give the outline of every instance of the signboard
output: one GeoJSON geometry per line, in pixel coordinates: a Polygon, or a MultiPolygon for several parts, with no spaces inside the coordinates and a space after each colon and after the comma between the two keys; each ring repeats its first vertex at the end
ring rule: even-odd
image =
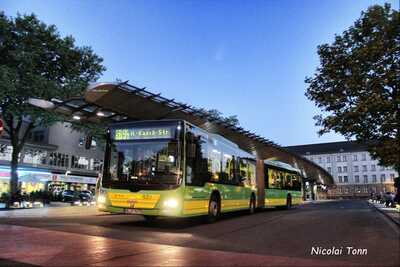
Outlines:
{"type": "Polygon", "coordinates": [[[0,137],[4,131],[4,124],[1,118],[0,119],[0,137]]]}
{"type": "Polygon", "coordinates": [[[53,182],[59,181],[60,182],[73,183],[92,184],[96,184],[96,178],[92,177],[76,176],[72,175],[54,174],[52,178],[53,182]]]}
{"type": "Polygon", "coordinates": [[[113,130],[113,139],[117,141],[135,140],[158,139],[169,139],[174,137],[174,135],[173,128],[169,127],[155,127],[151,128],[118,128],[113,130]]]}

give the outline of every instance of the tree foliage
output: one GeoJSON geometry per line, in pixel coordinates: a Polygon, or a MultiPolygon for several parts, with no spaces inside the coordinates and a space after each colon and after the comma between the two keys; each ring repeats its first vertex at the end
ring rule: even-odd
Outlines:
{"type": "Polygon", "coordinates": [[[233,115],[225,117],[222,112],[221,112],[216,109],[212,109],[208,110],[203,108],[200,108],[200,110],[215,119],[221,120],[234,125],[237,126],[239,125],[239,120],[237,117],[237,115],[233,115]]]}
{"type": "Polygon", "coordinates": [[[381,165],[393,166],[400,171],[400,142],[399,121],[400,99],[399,91],[400,81],[400,19],[398,11],[392,9],[388,3],[383,6],[376,5],[368,8],[354,24],[340,35],[335,36],[333,44],[323,44],[318,47],[318,52],[320,59],[320,64],[313,77],[305,78],[308,85],[306,96],[315,103],[322,110],[322,114],[316,116],[316,125],[321,126],[320,135],[332,130],[342,134],[347,138],[353,138],[369,145],[369,150],[373,157],[379,160],[381,165]]]}
{"type": "Polygon", "coordinates": [[[105,69],[102,64],[102,59],[94,53],[89,46],[77,47],[72,36],[61,37],[54,25],[47,25],[39,20],[35,15],[18,15],[14,18],[8,17],[1,11],[0,16],[0,104],[1,114],[5,122],[5,131],[9,135],[13,149],[11,166],[12,170],[11,189],[14,194],[17,187],[16,166],[18,162],[18,155],[24,145],[31,130],[38,126],[48,126],[62,119],[59,115],[35,108],[28,104],[28,99],[32,97],[50,100],[52,98],[64,99],[81,95],[89,83],[96,81],[105,69]]]}

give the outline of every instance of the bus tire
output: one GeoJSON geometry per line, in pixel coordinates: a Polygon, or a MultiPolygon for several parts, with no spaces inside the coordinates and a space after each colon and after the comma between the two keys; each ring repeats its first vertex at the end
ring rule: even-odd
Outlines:
{"type": "Polygon", "coordinates": [[[291,209],[292,205],[292,200],[291,195],[288,195],[287,197],[286,204],[285,208],[287,209],[291,209]]]}
{"type": "Polygon", "coordinates": [[[149,223],[154,222],[157,220],[157,216],[155,216],[143,215],[143,216],[146,221],[147,222],[151,222],[149,223]]]}
{"type": "Polygon", "coordinates": [[[256,202],[255,195],[253,194],[251,194],[249,209],[249,214],[254,214],[256,210],[256,202]]]}
{"type": "Polygon", "coordinates": [[[220,207],[221,207],[220,203],[220,199],[218,194],[217,193],[213,193],[210,199],[208,208],[207,223],[212,223],[216,221],[219,218],[220,214],[220,207]]]}

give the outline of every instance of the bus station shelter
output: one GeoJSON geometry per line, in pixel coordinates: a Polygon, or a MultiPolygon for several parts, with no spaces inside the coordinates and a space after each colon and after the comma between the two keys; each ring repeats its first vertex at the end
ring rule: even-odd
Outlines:
{"type": "Polygon", "coordinates": [[[131,85],[127,82],[121,83],[97,83],[88,87],[83,97],[76,97],[64,100],[54,99],[47,101],[39,99],[29,99],[30,103],[36,106],[65,115],[68,119],[104,124],[124,121],[178,119],[185,120],[209,132],[220,135],[237,144],[240,148],[249,152],[257,157],[257,167],[261,167],[264,159],[272,159],[281,161],[287,163],[300,170],[304,178],[319,185],[330,186],[334,184],[332,176],[325,170],[313,162],[301,156],[291,152],[271,141],[239,126],[232,124],[225,120],[211,115],[204,110],[194,107],[189,104],[179,102],[174,99],[169,99],[158,93],[151,92],[145,88],[141,88],[131,85]]]}

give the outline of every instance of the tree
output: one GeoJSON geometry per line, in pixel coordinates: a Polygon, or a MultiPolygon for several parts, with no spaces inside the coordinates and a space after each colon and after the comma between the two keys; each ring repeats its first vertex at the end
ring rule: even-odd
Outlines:
{"type": "Polygon", "coordinates": [[[322,114],[315,116],[317,126],[321,126],[319,133],[321,135],[332,130],[341,134],[349,139],[353,138],[368,145],[368,149],[374,159],[378,159],[381,165],[392,166],[400,173],[400,136],[399,121],[400,99],[399,89],[400,83],[400,17],[398,11],[392,9],[388,3],[383,6],[376,5],[368,8],[354,24],[340,35],[336,35],[333,44],[323,44],[318,47],[318,52],[320,59],[320,65],[312,78],[308,77],[305,81],[308,85],[306,96],[316,104],[322,110],[322,114]]]}
{"type": "Polygon", "coordinates": [[[219,111],[215,109],[211,109],[209,110],[201,108],[200,110],[203,112],[207,113],[210,116],[216,119],[222,120],[226,122],[234,125],[237,126],[239,125],[239,121],[237,117],[237,115],[234,115],[226,117],[223,116],[222,112],[219,111]]]}
{"type": "Polygon", "coordinates": [[[19,155],[32,129],[39,126],[48,126],[63,119],[59,115],[36,108],[28,104],[28,99],[32,97],[50,100],[52,98],[65,99],[74,96],[81,95],[89,83],[97,80],[105,68],[102,64],[102,59],[94,53],[90,47],[76,47],[72,36],[61,37],[54,25],[47,25],[42,22],[34,15],[18,15],[14,18],[5,16],[1,11],[0,16],[0,104],[1,114],[5,123],[5,132],[9,135],[12,148],[10,193],[14,197],[18,190],[18,176],[17,171],[19,155]]]}

